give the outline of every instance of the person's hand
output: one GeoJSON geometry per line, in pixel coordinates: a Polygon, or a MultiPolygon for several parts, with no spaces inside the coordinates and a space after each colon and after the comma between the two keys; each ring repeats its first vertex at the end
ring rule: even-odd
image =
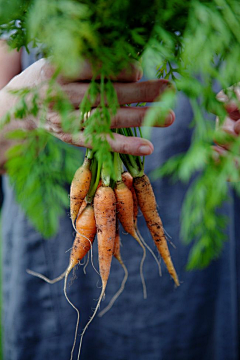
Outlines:
{"type": "MultiPolygon", "coordinates": [[[[168,88],[172,85],[166,80],[158,80],[138,82],[142,76],[142,71],[138,64],[131,64],[128,69],[121,72],[114,81],[114,85],[120,105],[143,102],[152,102],[168,88]]],[[[28,87],[38,86],[50,79],[54,71],[51,65],[45,59],[41,59],[28,68],[19,75],[12,79],[3,91],[12,90],[28,87]]],[[[89,64],[86,61],[81,68],[78,75],[73,79],[67,79],[59,76],[58,81],[62,89],[66,94],[76,110],[76,114],[79,114],[78,107],[83,98],[92,77],[92,72],[89,64]]],[[[148,155],[152,153],[153,149],[152,143],[148,140],[134,137],[129,138],[118,134],[114,134],[114,139],[109,138],[108,140],[113,151],[123,153],[128,153],[134,155],[148,155]]],[[[79,133],[73,137],[72,134],[64,132],[61,127],[61,121],[58,114],[50,109],[48,111],[46,122],[44,125],[45,129],[64,142],[78,146],[86,146],[83,134],[79,128],[79,133]]],[[[139,127],[143,123],[148,107],[121,107],[112,121],[112,128],[129,127],[139,127]]],[[[175,116],[174,112],[170,110],[163,125],[155,125],[165,127],[170,125],[174,122],[175,116]]],[[[34,125],[39,126],[32,119],[27,119],[24,125],[30,127],[34,125]]],[[[100,99],[97,99],[95,106],[99,104],[100,99]]],[[[23,121],[19,121],[22,125],[24,127],[23,121]]],[[[14,101],[12,97],[9,101],[14,101]]],[[[88,143],[87,147],[91,147],[88,143]]]]}
{"type": "MultiPolygon", "coordinates": [[[[224,121],[221,125],[218,116],[216,119],[216,125],[217,129],[220,129],[226,133],[233,137],[235,137],[239,136],[240,132],[240,108],[238,102],[239,100],[240,102],[240,87],[239,86],[232,88],[236,96],[237,100],[238,101],[230,100],[229,98],[224,91],[220,91],[217,95],[217,99],[222,102],[224,103],[225,108],[227,111],[227,115],[224,121]]],[[[214,150],[220,155],[224,155],[229,148],[229,144],[227,143],[216,143],[218,144],[214,146],[214,150]]]]}

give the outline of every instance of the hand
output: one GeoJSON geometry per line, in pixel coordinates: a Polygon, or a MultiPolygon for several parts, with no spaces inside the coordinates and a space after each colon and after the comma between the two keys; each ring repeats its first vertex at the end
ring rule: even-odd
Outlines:
{"type": "MultiPolygon", "coordinates": [[[[221,129],[225,132],[234,137],[238,136],[240,133],[240,113],[239,106],[237,102],[237,101],[230,100],[228,96],[222,91],[217,94],[217,99],[222,102],[224,102],[225,107],[227,111],[228,115],[224,120],[223,124],[221,124],[221,129]]],[[[214,149],[218,154],[223,155],[224,155],[229,148],[229,144],[217,144],[214,148],[214,149]]],[[[240,87],[234,87],[234,92],[238,100],[239,102],[240,100],[240,87]]],[[[218,129],[220,126],[219,122],[219,118],[217,116],[216,121],[216,125],[218,129]]]]}
{"type": "MultiPolygon", "coordinates": [[[[121,72],[114,81],[114,85],[120,105],[142,102],[153,102],[163,91],[171,86],[167,80],[158,80],[138,82],[142,76],[142,71],[136,63],[131,64],[129,68],[121,72]]],[[[54,72],[53,68],[44,58],[35,63],[13,79],[4,89],[6,97],[6,91],[18,89],[25,87],[31,87],[38,86],[50,79],[54,72]]],[[[77,76],[73,79],[67,79],[61,76],[58,77],[58,82],[74,107],[77,115],[79,115],[78,107],[83,98],[92,77],[92,73],[91,68],[88,62],[84,62],[77,76]]],[[[148,155],[152,153],[153,149],[152,143],[148,140],[134,137],[129,138],[118,134],[114,134],[114,139],[109,138],[108,140],[113,151],[118,152],[136,155],[148,155]]],[[[137,127],[142,125],[145,116],[149,108],[147,107],[121,107],[114,118],[112,118],[112,128],[127,127],[137,127]]],[[[86,146],[84,137],[81,131],[73,137],[71,133],[64,133],[61,127],[61,121],[57,113],[56,113],[49,108],[44,128],[58,138],[67,143],[79,146],[86,146]]],[[[175,116],[174,111],[169,111],[164,123],[160,126],[165,127],[170,125],[174,122],[175,116]]],[[[22,123],[22,127],[30,127],[34,124],[33,119],[26,119],[26,121],[18,121],[18,124],[22,123]]],[[[10,106],[13,101],[13,97],[8,94],[8,99],[5,103],[5,108],[10,106]]],[[[95,106],[99,104],[99,99],[97,99],[95,106]]],[[[91,147],[88,143],[87,147],[91,147]]],[[[15,104],[17,99],[14,99],[15,104]]]]}

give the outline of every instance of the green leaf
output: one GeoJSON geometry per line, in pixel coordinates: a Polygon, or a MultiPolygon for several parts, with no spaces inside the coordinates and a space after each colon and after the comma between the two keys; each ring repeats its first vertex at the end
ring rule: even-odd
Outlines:
{"type": "MultiPolygon", "coordinates": [[[[81,156],[78,150],[73,147],[69,147],[54,138],[42,130],[36,130],[31,132],[25,132],[24,137],[24,142],[16,145],[10,149],[8,153],[7,170],[16,192],[16,198],[21,205],[27,216],[35,227],[46,238],[53,236],[57,231],[59,223],[59,218],[69,206],[67,183],[71,181],[76,169],[81,163],[81,156]]],[[[14,139],[19,135],[19,139],[23,139],[21,131],[14,133],[14,139]]]]}

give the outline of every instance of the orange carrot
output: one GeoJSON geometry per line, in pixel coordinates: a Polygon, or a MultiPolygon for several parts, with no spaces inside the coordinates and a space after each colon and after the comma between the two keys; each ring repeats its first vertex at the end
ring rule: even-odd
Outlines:
{"type": "Polygon", "coordinates": [[[86,206],[78,216],[76,223],[77,234],[76,235],[71,253],[69,267],[68,266],[69,271],[82,260],[85,255],[87,254],[90,249],[96,234],[96,225],[93,207],[91,204],[86,204],[86,206]]]}
{"type": "Polygon", "coordinates": [[[172,262],[165,235],[161,219],[158,213],[157,208],[156,200],[154,194],[150,181],[145,174],[143,176],[134,178],[133,183],[136,193],[138,201],[139,206],[144,216],[146,223],[154,241],[157,248],[162,258],[166,265],[168,271],[177,286],[179,286],[179,280],[172,262]]]}
{"type": "Polygon", "coordinates": [[[71,252],[68,268],[65,271],[65,272],[55,279],[51,280],[44,276],[40,274],[28,269],[27,272],[32,275],[39,277],[51,284],[52,284],[60,280],[67,275],[68,276],[71,271],[84,257],[90,249],[96,234],[96,224],[94,214],[93,206],[85,202],[85,208],[79,212],[76,223],[76,228],[77,232],[76,235],[71,252]]]}
{"type": "Polygon", "coordinates": [[[114,245],[114,249],[113,253],[114,257],[118,260],[121,265],[122,266],[125,273],[124,277],[122,281],[121,286],[117,292],[113,297],[108,305],[99,313],[99,317],[101,317],[109,310],[110,310],[114,303],[123,291],[128,277],[128,272],[126,267],[121,257],[120,248],[121,244],[120,240],[119,227],[119,225],[117,221],[116,232],[115,241],[114,245]]]}
{"type": "Polygon", "coordinates": [[[116,230],[114,246],[113,255],[119,262],[121,265],[122,261],[120,250],[121,243],[119,229],[119,224],[117,220],[116,223],[116,230]]]}
{"type": "Polygon", "coordinates": [[[133,202],[133,217],[135,229],[137,227],[137,223],[138,207],[138,203],[136,194],[135,190],[133,186],[133,178],[129,172],[126,171],[122,173],[122,179],[125,184],[130,190],[132,192],[133,202]]]}
{"type": "Polygon", "coordinates": [[[87,202],[85,198],[82,202],[82,203],[79,210],[78,215],[79,216],[86,207],[87,206],[87,202]]]}
{"type": "Polygon", "coordinates": [[[95,316],[100,305],[102,299],[104,295],[107,283],[109,277],[111,264],[114,248],[115,237],[116,231],[116,199],[113,191],[111,187],[101,186],[97,190],[94,199],[94,209],[97,228],[98,250],[99,266],[100,274],[102,282],[102,288],[100,296],[96,307],[92,316],[86,325],[82,332],[80,342],[78,356],[79,360],[80,355],[83,336],[87,328],[92,321],[95,316]]]}
{"type": "Polygon", "coordinates": [[[73,225],[74,227],[74,223],[76,219],[83,200],[87,194],[89,189],[91,180],[90,161],[88,158],[85,158],[83,165],[76,171],[73,179],[71,184],[70,195],[70,214],[73,225]]]}
{"type": "Polygon", "coordinates": [[[123,181],[118,181],[114,190],[116,195],[117,203],[117,214],[118,218],[122,225],[125,231],[135,238],[142,248],[143,250],[143,255],[140,267],[140,272],[143,286],[144,298],[148,297],[147,296],[146,291],[146,287],[144,278],[143,273],[143,265],[146,255],[146,250],[137,234],[133,218],[133,199],[131,190],[125,185],[123,181]]]}
{"type": "Polygon", "coordinates": [[[122,173],[122,179],[126,186],[131,190],[133,198],[133,213],[134,223],[135,229],[139,238],[144,246],[146,247],[153,257],[157,264],[158,265],[159,273],[160,277],[162,275],[161,270],[161,266],[159,261],[154,253],[147,243],[145,241],[143,237],[142,237],[137,225],[138,204],[137,197],[133,184],[133,178],[129,172],[126,171],[122,173]]]}
{"type": "Polygon", "coordinates": [[[114,246],[116,227],[116,199],[113,190],[109,187],[100,186],[96,192],[94,199],[94,207],[98,238],[99,265],[100,273],[102,281],[103,288],[105,288],[108,280],[113,252],[114,246]]]}

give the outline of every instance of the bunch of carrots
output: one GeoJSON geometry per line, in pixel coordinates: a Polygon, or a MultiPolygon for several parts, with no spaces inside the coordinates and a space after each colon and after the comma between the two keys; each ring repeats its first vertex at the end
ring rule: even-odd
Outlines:
{"type": "MultiPolygon", "coordinates": [[[[103,315],[113,304],[123,290],[128,275],[127,270],[121,258],[120,249],[119,222],[123,229],[133,237],[139,243],[143,250],[143,255],[140,268],[144,296],[146,299],[146,288],[143,275],[143,264],[146,254],[145,246],[149,249],[157,262],[156,256],[145,242],[138,230],[137,223],[138,208],[140,208],[155,244],[176,286],[180,286],[178,277],[172,262],[162,222],[158,212],[154,193],[148,177],[144,172],[144,160],[137,156],[113,153],[114,179],[104,165],[99,163],[91,150],[87,150],[83,164],[76,172],[72,181],[70,192],[70,212],[72,223],[76,233],[72,248],[68,267],[58,278],[51,280],[42,275],[29,270],[30,274],[40,277],[50,283],[54,283],[65,277],[64,293],[67,300],[78,313],[74,342],[71,354],[71,360],[76,342],[79,319],[79,311],[71,302],[68,297],[66,291],[67,280],[71,270],[90,252],[96,233],[97,235],[99,268],[102,284],[102,290],[95,311],[81,334],[78,358],[79,360],[83,335],[96,314],[104,295],[108,281],[113,255],[123,267],[125,274],[121,287],[109,304],[99,315],[103,315]],[[127,170],[124,172],[123,164],[127,170]]],[[[132,129],[118,129],[122,135],[133,136],[132,129]]],[[[160,266],[158,262],[160,272],[160,266]]]]}

